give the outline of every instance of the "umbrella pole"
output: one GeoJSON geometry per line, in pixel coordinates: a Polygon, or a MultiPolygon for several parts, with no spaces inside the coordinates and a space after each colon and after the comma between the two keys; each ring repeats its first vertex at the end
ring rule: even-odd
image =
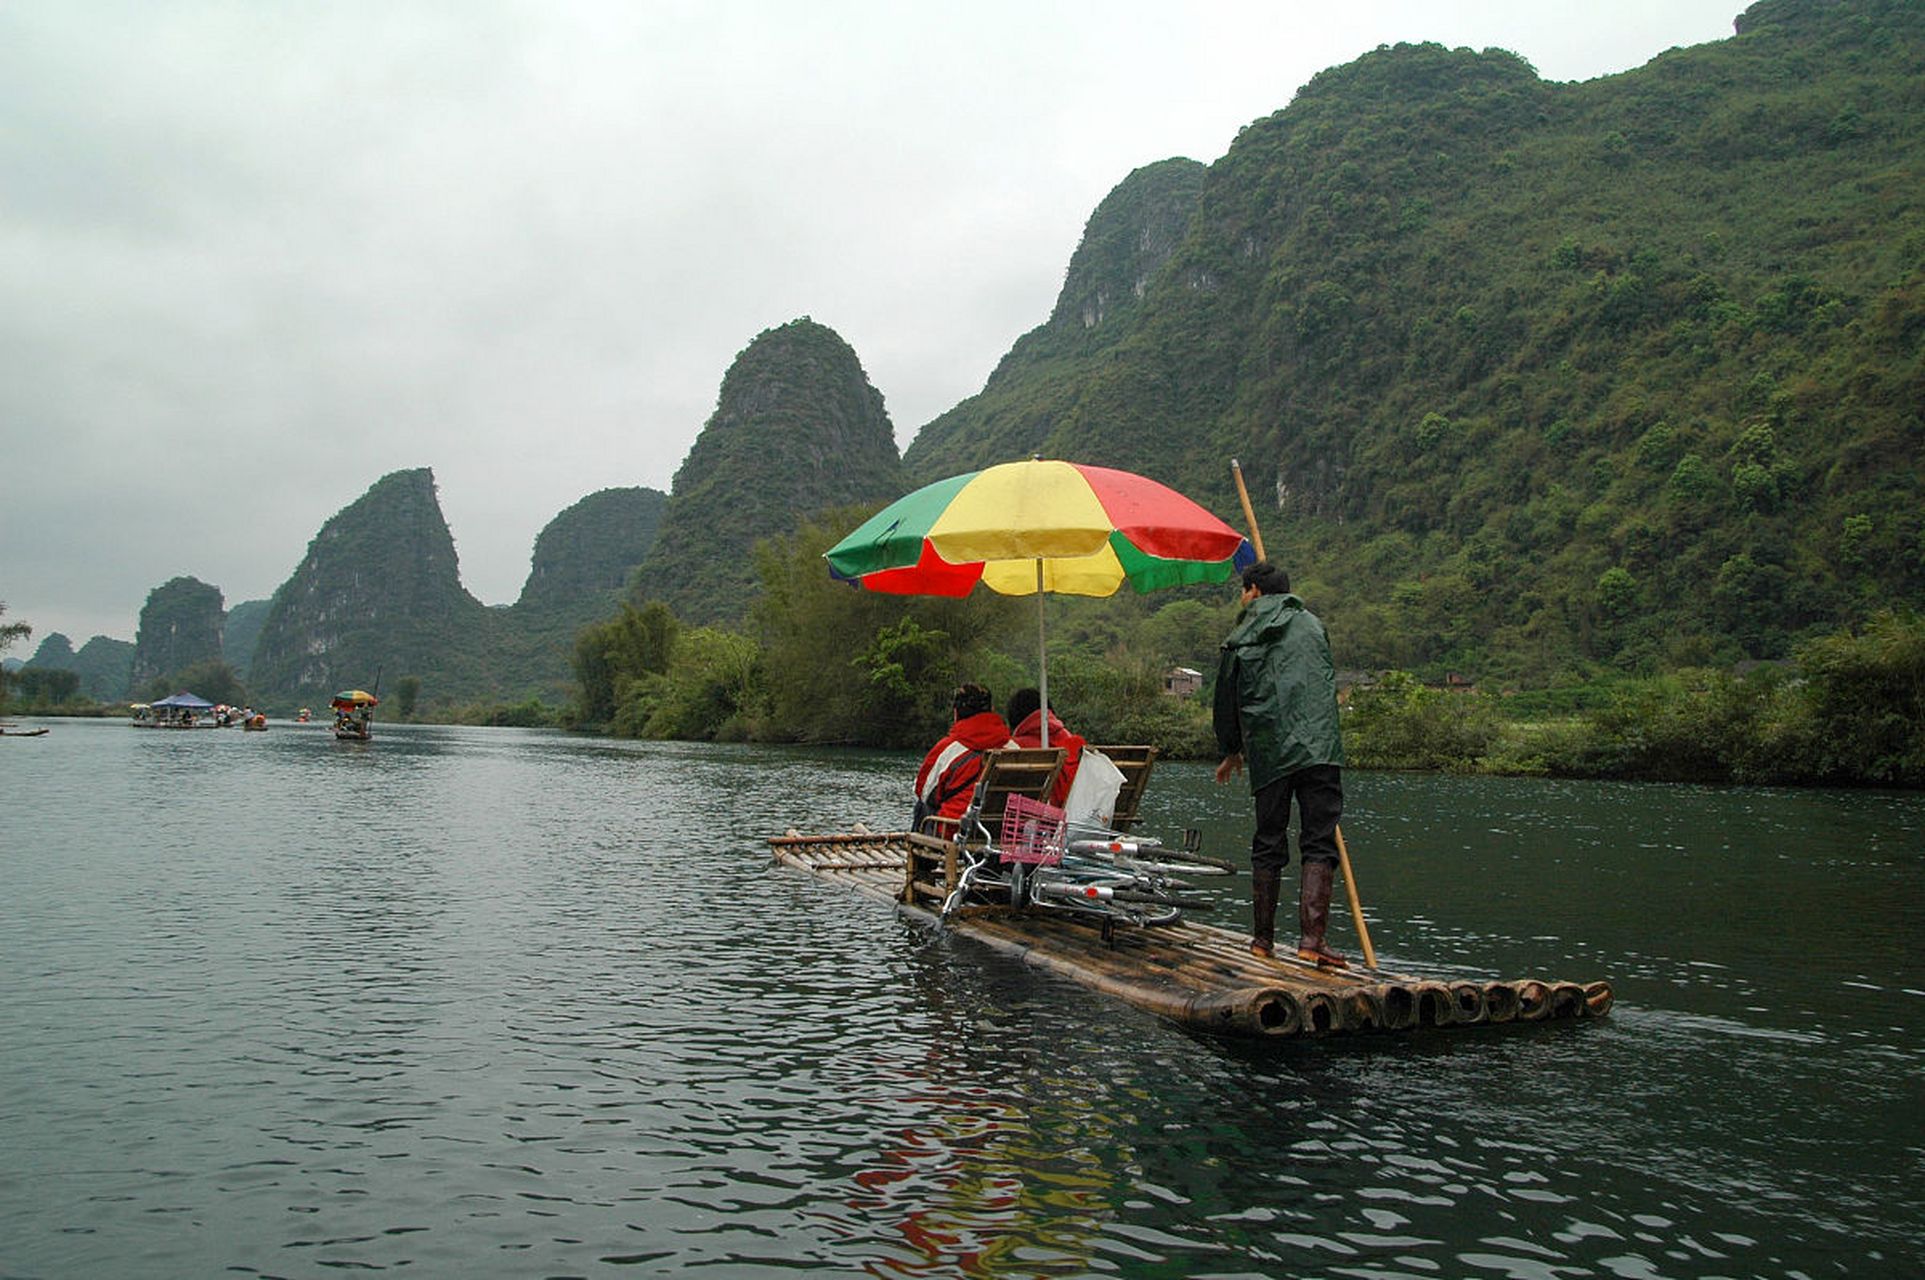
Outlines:
{"type": "Polygon", "coordinates": [[[1039,690],[1039,699],[1041,703],[1041,747],[1049,748],[1049,702],[1048,695],[1044,605],[1044,571],[1042,557],[1037,557],[1036,562],[1036,592],[1038,603],[1039,690]]]}

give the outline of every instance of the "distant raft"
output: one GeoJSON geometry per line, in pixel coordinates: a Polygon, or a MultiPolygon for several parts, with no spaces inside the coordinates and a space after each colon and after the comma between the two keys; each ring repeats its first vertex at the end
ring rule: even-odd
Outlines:
{"type": "MultiPolygon", "coordinates": [[[[950,920],[947,927],[1041,969],[1194,1029],[1212,1034],[1273,1038],[1479,1026],[1603,1016],[1614,1002],[1609,982],[1580,983],[1534,979],[1479,981],[1419,977],[1371,969],[1321,970],[1282,956],[1267,961],[1250,955],[1245,937],[1227,930],[1191,922],[1115,932],[1113,944],[1105,943],[1096,929],[1063,915],[1000,910],[976,912],[950,920]]],[[[791,832],[769,840],[777,861],[894,904],[905,914],[935,924],[936,914],[903,900],[911,848],[940,849],[944,842],[918,834],[859,831],[818,835],[791,832]]]]}

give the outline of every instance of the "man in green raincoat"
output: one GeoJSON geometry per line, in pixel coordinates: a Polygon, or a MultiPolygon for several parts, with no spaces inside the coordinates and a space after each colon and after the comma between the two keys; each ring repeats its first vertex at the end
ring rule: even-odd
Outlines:
{"type": "Polygon", "coordinates": [[[1219,784],[1245,769],[1255,798],[1256,826],[1251,855],[1254,926],[1250,951],[1265,958],[1274,954],[1274,923],[1282,871],[1289,859],[1288,826],[1293,801],[1298,808],[1301,867],[1298,958],[1323,967],[1344,967],[1345,961],[1324,943],[1338,850],[1335,835],[1342,811],[1342,751],[1333,661],[1323,625],[1290,590],[1288,574],[1266,560],[1242,571],[1244,609],[1222,647],[1213,707],[1214,728],[1223,757],[1214,774],[1219,784]]]}

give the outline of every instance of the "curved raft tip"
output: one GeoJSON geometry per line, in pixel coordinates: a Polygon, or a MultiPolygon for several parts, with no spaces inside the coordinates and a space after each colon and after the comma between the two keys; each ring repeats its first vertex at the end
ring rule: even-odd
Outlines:
{"type": "Polygon", "coordinates": [[[1614,993],[1609,981],[1597,981],[1584,986],[1584,999],[1587,1013],[1592,1016],[1603,1016],[1609,1013],[1614,1004],[1614,993]]]}

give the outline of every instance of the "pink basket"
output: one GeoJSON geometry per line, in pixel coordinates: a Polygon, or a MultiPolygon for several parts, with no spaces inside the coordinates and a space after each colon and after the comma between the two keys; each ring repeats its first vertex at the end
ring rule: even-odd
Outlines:
{"type": "Polygon", "coordinates": [[[999,851],[1003,861],[1042,865],[1059,864],[1064,854],[1066,822],[1064,810],[1023,796],[1012,795],[1007,798],[1001,825],[999,851]]]}

